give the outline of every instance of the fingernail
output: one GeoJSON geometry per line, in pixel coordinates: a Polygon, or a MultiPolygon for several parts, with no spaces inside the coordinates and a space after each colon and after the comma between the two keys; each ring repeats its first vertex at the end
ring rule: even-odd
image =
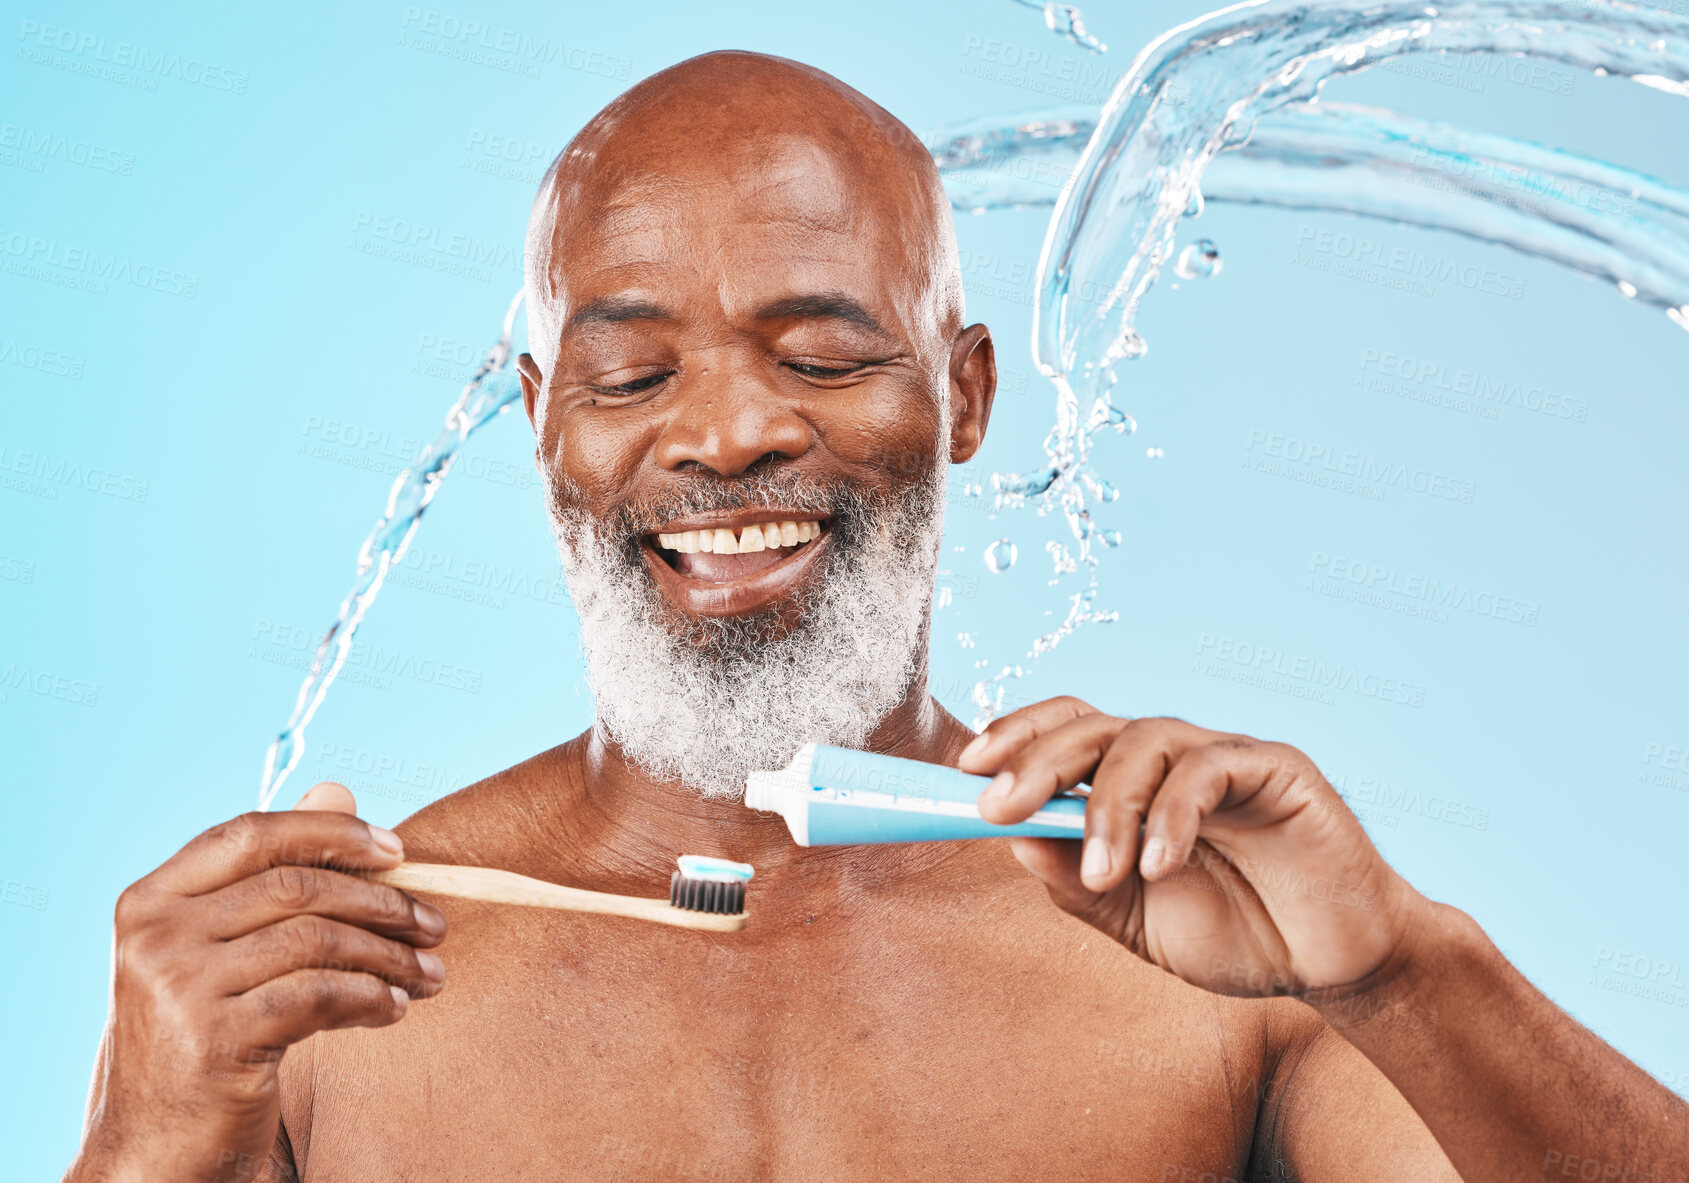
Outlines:
{"type": "Polygon", "coordinates": [[[996,775],[981,793],[979,800],[983,802],[989,801],[994,802],[999,801],[1007,797],[1012,790],[1014,783],[1014,776],[1011,772],[1005,771],[996,775]]]}
{"type": "Polygon", "coordinates": [[[408,1008],[409,998],[408,994],[401,988],[397,986],[390,986],[390,991],[397,1008],[402,1012],[408,1008]]]}
{"type": "Polygon", "coordinates": [[[1112,864],[1111,852],[1106,841],[1101,836],[1093,835],[1086,840],[1080,871],[1082,879],[1095,879],[1108,874],[1112,864]]]}
{"type": "Polygon", "coordinates": [[[413,903],[413,915],[418,927],[430,936],[439,936],[446,930],[446,921],[442,912],[430,905],[418,901],[413,903]]]}
{"type": "Polygon", "coordinates": [[[983,751],[989,742],[989,736],[983,733],[976,737],[966,745],[959,755],[958,760],[966,759],[983,751]]]}
{"type": "Polygon", "coordinates": [[[420,950],[415,953],[419,965],[423,973],[429,980],[437,983],[443,981],[445,974],[445,968],[442,958],[431,952],[420,950]]]}
{"type": "Polygon", "coordinates": [[[402,840],[393,832],[378,826],[370,825],[369,829],[372,840],[377,846],[391,854],[399,855],[403,853],[403,847],[402,840]]]}
{"type": "Polygon", "coordinates": [[[1158,871],[1165,856],[1166,846],[1164,840],[1159,837],[1152,837],[1147,842],[1144,849],[1141,862],[1141,873],[1147,876],[1152,876],[1158,871]]]}

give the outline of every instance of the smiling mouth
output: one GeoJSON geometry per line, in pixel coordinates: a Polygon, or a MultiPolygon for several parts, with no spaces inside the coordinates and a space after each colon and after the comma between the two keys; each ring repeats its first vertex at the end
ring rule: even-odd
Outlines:
{"type": "Polygon", "coordinates": [[[825,521],[771,518],[736,525],[709,526],[655,533],[646,537],[648,545],[665,565],[685,578],[709,584],[725,584],[764,572],[797,558],[825,533],[825,521]]]}

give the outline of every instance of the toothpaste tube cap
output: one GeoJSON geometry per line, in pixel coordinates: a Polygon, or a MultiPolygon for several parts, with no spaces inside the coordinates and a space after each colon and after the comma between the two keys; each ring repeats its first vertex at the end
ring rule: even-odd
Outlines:
{"type": "Polygon", "coordinates": [[[780,808],[781,794],[786,779],[783,772],[753,771],[748,774],[744,802],[747,807],[758,810],[779,812],[780,808]]]}

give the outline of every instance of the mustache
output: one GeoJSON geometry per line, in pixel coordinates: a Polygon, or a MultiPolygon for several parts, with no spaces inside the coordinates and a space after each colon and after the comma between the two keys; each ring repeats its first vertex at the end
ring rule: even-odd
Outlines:
{"type": "MultiPolygon", "coordinates": [[[[631,543],[673,520],[699,514],[754,509],[779,510],[846,523],[856,522],[894,499],[883,493],[864,491],[860,486],[844,480],[824,480],[792,473],[769,473],[728,478],[700,475],[687,478],[685,486],[648,493],[622,503],[596,520],[612,536],[631,543]]],[[[584,495],[575,483],[564,478],[553,481],[549,490],[553,516],[560,519],[585,512],[584,495]]]]}

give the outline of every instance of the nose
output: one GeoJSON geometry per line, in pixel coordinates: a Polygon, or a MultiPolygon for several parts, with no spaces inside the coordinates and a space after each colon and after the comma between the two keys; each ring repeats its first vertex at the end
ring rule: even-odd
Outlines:
{"type": "Polygon", "coordinates": [[[653,448],[655,463],[667,470],[678,470],[688,463],[699,464],[722,476],[737,476],[767,456],[794,459],[808,450],[813,440],[813,430],[791,401],[762,377],[713,365],[685,380],[673,413],[653,448]]]}

